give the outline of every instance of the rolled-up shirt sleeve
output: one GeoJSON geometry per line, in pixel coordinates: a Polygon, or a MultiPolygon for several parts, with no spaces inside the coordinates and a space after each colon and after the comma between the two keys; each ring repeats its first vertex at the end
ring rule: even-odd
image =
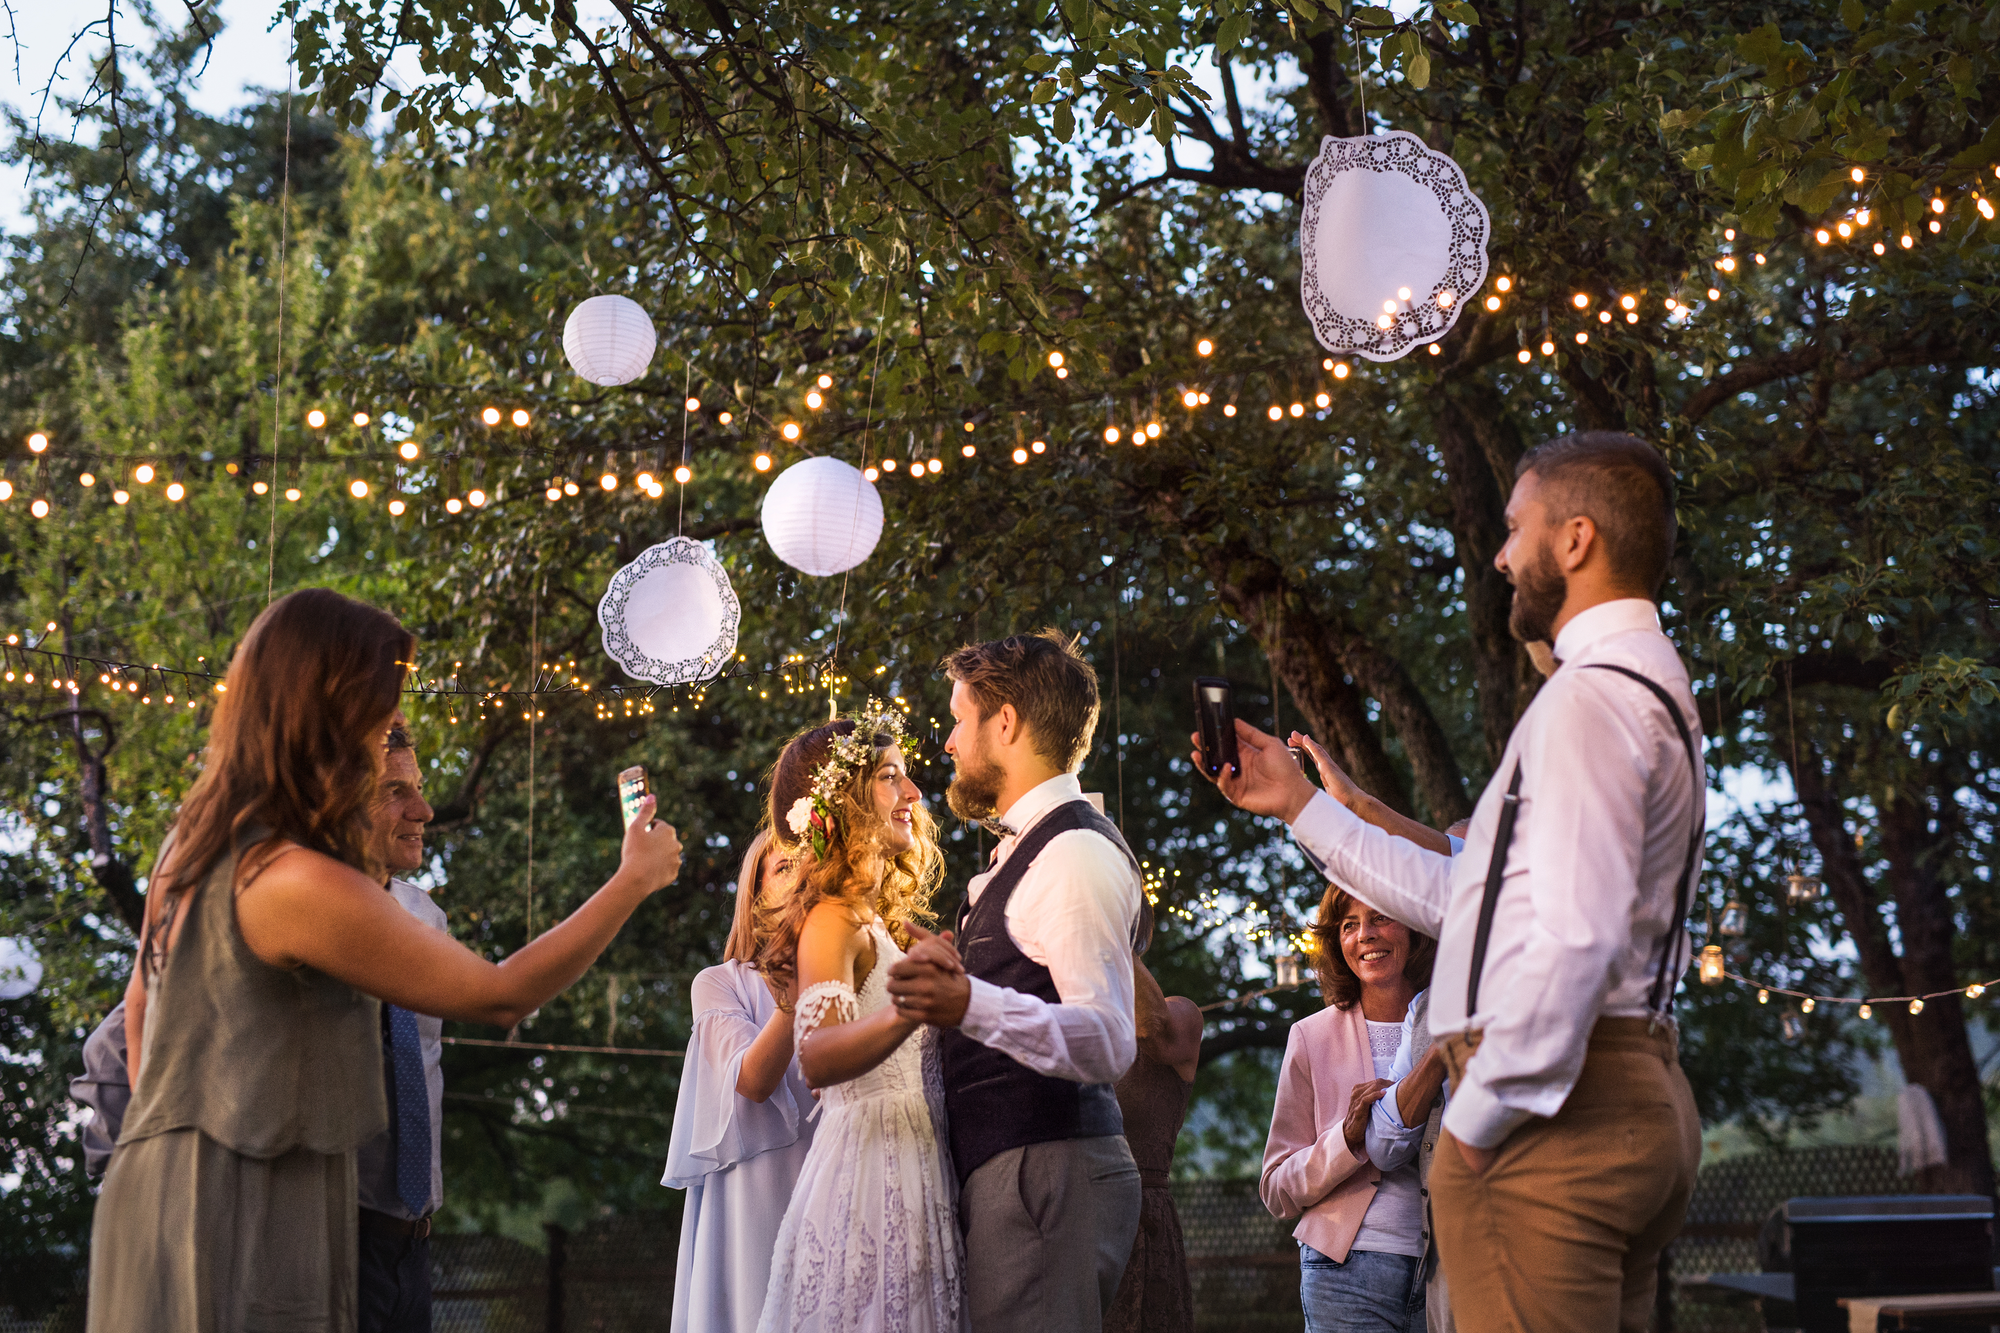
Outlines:
{"type": "MultiPolygon", "coordinates": [[[[1445,1113],[1444,1125],[1458,1140],[1478,1148],[1496,1147],[1531,1116],[1553,1116],[1560,1110],[1581,1072],[1589,1036],[1633,934],[1642,844],[1626,832],[1634,810],[1644,810],[1650,773],[1663,767],[1662,758],[1624,710],[1600,704],[1587,712],[1594,725],[1574,726],[1577,708],[1543,710],[1523,755],[1522,833],[1512,852],[1528,870],[1522,890],[1531,897],[1532,919],[1507,1005],[1483,1014],[1481,1043],[1445,1113]]],[[[1567,690],[1580,695],[1607,689],[1601,681],[1585,679],[1566,682],[1567,690]]],[[[1685,781],[1685,759],[1672,780],[1685,781]]]]}
{"type": "Polygon", "coordinates": [[[1413,1127],[1403,1124],[1397,1099],[1401,1082],[1411,1074],[1414,1064],[1413,1057],[1414,1019],[1406,1013],[1401,1041],[1388,1073],[1393,1085],[1373,1105],[1365,1139],[1368,1159],[1385,1173],[1414,1159],[1424,1127],[1423,1120],[1413,1127]]]}
{"type": "Polygon", "coordinates": [[[1072,830],[1053,838],[1033,868],[1033,879],[1018,886],[1008,903],[1007,924],[1018,948],[1048,969],[1060,1002],[1054,1003],[974,977],[961,1032],[1009,1056],[1038,1073],[1086,1084],[1115,1083],[1131,1065],[1136,1055],[1131,935],[1141,894],[1137,870],[1110,841],[1088,830],[1072,830]]]}
{"type": "Polygon", "coordinates": [[[1316,792],[1290,827],[1296,843],[1323,873],[1375,909],[1397,921],[1434,938],[1440,935],[1448,902],[1451,859],[1368,824],[1324,792],[1316,792]]]}

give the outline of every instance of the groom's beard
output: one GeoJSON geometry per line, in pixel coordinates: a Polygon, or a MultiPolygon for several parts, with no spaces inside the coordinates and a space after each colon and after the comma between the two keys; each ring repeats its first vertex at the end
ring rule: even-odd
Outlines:
{"type": "Polygon", "coordinates": [[[1544,546],[1531,563],[1514,569],[1514,592],[1509,621],[1510,634],[1520,643],[1553,642],[1552,626],[1566,598],[1566,579],[1556,564],[1551,553],[1544,546]]]}
{"type": "Polygon", "coordinates": [[[989,819],[998,814],[998,804],[1005,782],[1005,770],[997,763],[979,754],[961,758],[946,792],[947,807],[959,818],[974,822],[989,819]]]}

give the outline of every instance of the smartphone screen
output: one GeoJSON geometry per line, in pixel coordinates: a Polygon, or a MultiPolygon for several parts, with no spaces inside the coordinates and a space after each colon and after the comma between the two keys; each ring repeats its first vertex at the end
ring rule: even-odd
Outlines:
{"type": "Polygon", "coordinates": [[[617,779],[618,796],[624,825],[628,827],[637,819],[642,801],[648,793],[648,783],[646,771],[642,766],[634,766],[619,773],[617,779]]]}
{"type": "Polygon", "coordinates": [[[1212,778],[1218,777],[1226,766],[1235,771],[1241,771],[1233,713],[1232,688],[1227,678],[1197,677],[1194,684],[1200,754],[1205,773],[1212,778]]]}

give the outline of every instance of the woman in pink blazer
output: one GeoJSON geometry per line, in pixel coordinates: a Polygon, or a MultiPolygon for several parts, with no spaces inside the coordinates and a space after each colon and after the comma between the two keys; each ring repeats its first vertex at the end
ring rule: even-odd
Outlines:
{"type": "Polygon", "coordinates": [[[1426,1321],[1423,1257],[1427,1248],[1424,1202],[1414,1163],[1384,1173],[1369,1161],[1364,1140],[1372,1105],[1389,1085],[1386,1075],[1403,1035],[1403,1021],[1413,996],[1428,986],[1436,942],[1372,910],[1335,885],[1328,888],[1312,926],[1315,970],[1328,1007],[1292,1027],[1282,1068],[1259,1186],[1264,1204],[1276,1218],[1299,1221],[1293,1232],[1301,1253],[1301,1290],[1307,1333],[1423,1333],[1426,1321]]]}

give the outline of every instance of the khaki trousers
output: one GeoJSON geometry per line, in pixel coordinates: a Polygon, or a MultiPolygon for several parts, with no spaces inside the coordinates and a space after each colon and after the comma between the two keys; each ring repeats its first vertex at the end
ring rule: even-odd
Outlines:
{"type": "MultiPolygon", "coordinates": [[[[1429,1182],[1442,1267],[1448,1279],[1454,1319],[1462,1333],[1645,1333],[1651,1322],[1659,1253],[1679,1230],[1692,1192],[1700,1145],[1699,1123],[1670,1024],[1651,1032],[1645,1018],[1603,1018],[1593,1028],[1579,1081],[1554,1118],[1530,1120],[1507,1138],[1487,1172],[1474,1174],[1448,1131],[1440,1140],[1429,1182]]],[[[1439,1038],[1451,1078],[1458,1082],[1480,1041],[1477,1033],[1439,1038]]]]}

